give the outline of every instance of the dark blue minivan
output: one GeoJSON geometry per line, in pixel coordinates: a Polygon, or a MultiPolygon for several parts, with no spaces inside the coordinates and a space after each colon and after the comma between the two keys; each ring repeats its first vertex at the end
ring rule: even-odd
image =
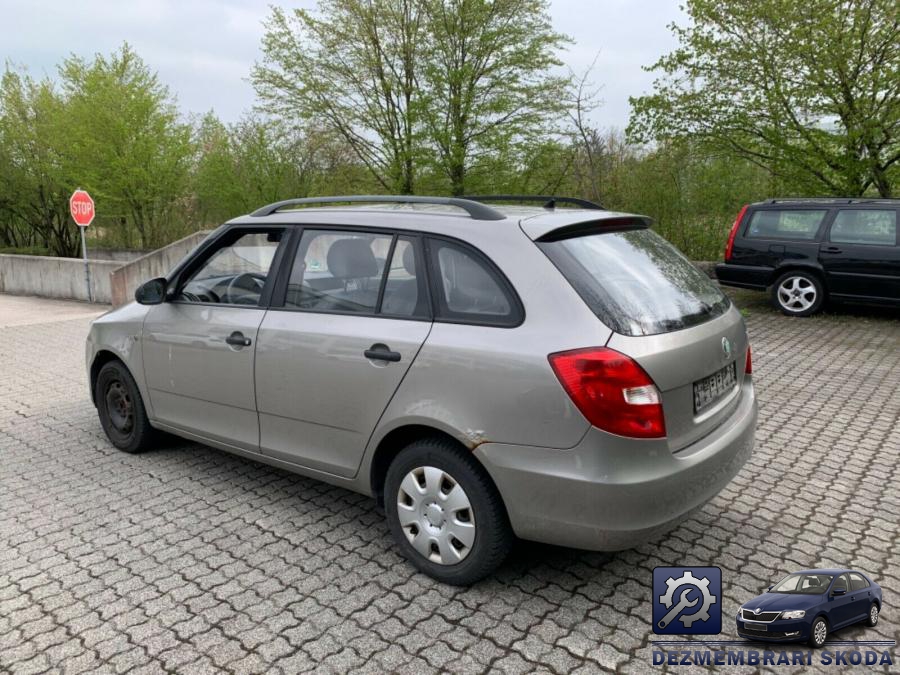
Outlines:
{"type": "Polygon", "coordinates": [[[756,641],[800,642],[807,641],[814,648],[822,647],[829,633],[865,620],[869,626],[876,626],[882,606],[882,588],[861,572],[844,569],[811,569],[792,573],[773,586],[766,592],[743,604],[736,617],[738,635],[756,641]]]}

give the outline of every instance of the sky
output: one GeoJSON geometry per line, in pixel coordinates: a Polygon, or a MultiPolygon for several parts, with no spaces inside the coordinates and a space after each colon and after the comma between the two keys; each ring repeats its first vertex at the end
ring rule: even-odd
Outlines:
{"type": "MultiPolygon", "coordinates": [[[[261,59],[262,24],[272,3],[287,7],[315,8],[316,0],[295,0],[289,3],[276,0],[87,0],[0,0],[0,11],[6,29],[0,38],[0,59],[26,68],[33,77],[54,76],[57,64],[71,54],[87,57],[114,50],[127,40],[172,91],[184,113],[202,114],[212,109],[223,121],[237,121],[255,103],[255,94],[247,79],[253,63],[261,59]]],[[[685,22],[677,0],[551,0],[550,10],[555,29],[570,36],[575,42],[559,57],[578,74],[584,71],[598,57],[591,78],[599,88],[603,105],[593,113],[593,122],[602,127],[626,127],[629,114],[628,97],[650,92],[654,75],[641,69],[676,46],[668,26],[672,21],[685,22]]]]}

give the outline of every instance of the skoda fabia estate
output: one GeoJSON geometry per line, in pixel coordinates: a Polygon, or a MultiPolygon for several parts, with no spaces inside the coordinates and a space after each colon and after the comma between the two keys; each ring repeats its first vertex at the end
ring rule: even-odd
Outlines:
{"type": "Polygon", "coordinates": [[[103,427],[114,446],[132,453],[152,446],[154,431],[161,430],[370,495],[383,504],[389,527],[403,553],[422,571],[447,583],[468,584],[490,573],[505,558],[514,537],[594,550],[622,550],[662,533],[723,489],[752,453],[756,413],[748,340],[742,316],[717,286],[649,228],[645,217],[605,211],[590,203],[556,198],[539,207],[493,206],[482,200],[417,197],[336,197],[275,203],[222,225],[165,277],[146,282],[136,293],[136,301],[94,321],[86,344],[90,389],[103,427]],[[576,202],[577,208],[555,208],[562,201],[576,202]]]}
{"type": "Polygon", "coordinates": [[[870,627],[877,624],[882,605],[882,589],[866,575],[857,571],[842,569],[813,569],[800,571],[789,575],[760,595],[747,602],[739,609],[736,619],[739,636],[754,640],[784,642],[808,642],[814,648],[821,647],[830,633],[850,625],[865,621],[870,627]]]}

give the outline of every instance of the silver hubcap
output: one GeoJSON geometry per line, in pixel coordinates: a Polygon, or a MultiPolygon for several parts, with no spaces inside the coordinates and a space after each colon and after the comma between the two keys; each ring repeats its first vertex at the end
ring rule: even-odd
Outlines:
{"type": "Polygon", "coordinates": [[[467,495],[460,485],[446,471],[430,466],[414,468],[404,478],[397,493],[397,511],[400,524],[409,542],[418,553],[432,562],[444,565],[460,563],[470,552],[475,540],[475,524],[474,513],[467,495]]]}
{"type": "Polygon", "coordinates": [[[820,645],[824,643],[826,636],[827,630],[824,621],[819,621],[816,625],[814,631],[814,636],[816,644],[820,645]]]}
{"type": "Polygon", "coordinates": [[[877,606],[873,605],[870,611],[870,621],[872,625],[876,624],[878,620],[878,610],[877,606]]]}
{"type": "Polygon", "coordinates": [[[779,286],[777,292],[777,296],[780,304],[788,310],[797,312],[807,310],[815,303],[817,296],[817,292],[813,283],[809,279],[802,277],[796,276],[785,279],[779,286]]]}

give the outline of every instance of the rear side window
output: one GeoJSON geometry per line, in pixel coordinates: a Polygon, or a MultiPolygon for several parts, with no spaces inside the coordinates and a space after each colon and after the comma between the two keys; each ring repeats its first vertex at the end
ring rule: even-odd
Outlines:
{"type": "Polygon", "coordinates": [[[430,239],[428,244],[433,274],[432,282],[436,303],[436,317],[450,321],[503,326],[519,325],[521,318],[521,309],[508,284],[485,258],[471,249],[444,240],[430,239]]]}
{"type": "Polygon", "coordinates": [[[827,213],[827,209],[803,210],[783,210],[768,209],[755,211],[752,215],[746,233],[746,237],[759,238],[793,239],[810,240],[814,239],[827,213]]]}
{"type": "Polygon", "coordinates": [[[594,312],[607,326],[619,333],[632,336],[659,334],[681,329],[702,323],[722,314],[730,307],[730,301],[712,281],[664,239],[650,230],[600,233],[538,244],[594,312]]]}
{"type": "Polygon", "coordinates": [[[893,210],[882,210],[867,209],[863,210],[839,210],[831,227],[830,236],[830,241],[834,243],[842,243],[868,245],[893,246],[897,243],[897,212],[893,210]]]}

